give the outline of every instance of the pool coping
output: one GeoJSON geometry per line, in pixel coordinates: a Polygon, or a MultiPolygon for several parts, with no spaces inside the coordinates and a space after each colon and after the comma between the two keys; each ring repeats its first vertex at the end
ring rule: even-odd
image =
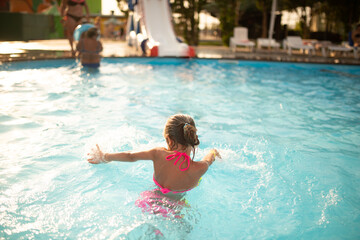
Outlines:
{"type": "MultiPolygon", "coordinates": [[[[340,55],[324,57],[319,51],[314,55],[309,55],[296,52],[289,56],[286,51],[282,49],[277,50],[257,49],[255,51],[251,52],[246,49],[238,49],[234,52],[227,47],[223,46],[196,46],[195,48],[196,56],[194,59],[238,60],[255,61],[285,62],[294,63],[326,64],[341,65],[360,65],[360,58],[356,59],[350,54],[346,56],[340,55]]],[[[67,39],[59,39],[55,40],[43,40],[23,42],[17,42],[13,44],[15,42],[0,42],[0,49],[2,44],[6,46],[16,45],[12,52],[4,53],[0,53],[0,64],[7,62],[42,60],[61,59],[75,59],[71,55],[68,44],[67,39]]],[[[104,46],[103,58],[153,58],[142,56],[141,50],[129,47],[125,41],[120,41],[106,40],[102,42],[104,46]]],[[[177,58],[175,57],[158,57],[161,58],[177,58]]]]}

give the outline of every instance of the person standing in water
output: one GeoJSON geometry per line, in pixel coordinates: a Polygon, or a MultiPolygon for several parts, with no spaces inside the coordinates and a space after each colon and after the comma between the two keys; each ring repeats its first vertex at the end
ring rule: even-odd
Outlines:
{"type": "Polygon", "coordinates": [[[76,47],[76,49],[79,53],[81,64],[85,67],[99,68],[100,64],[101,57],[100,53],[103,49],[102,43],[98,40],[99,34],[99,30],[96,28],[91,28],[85,32],[81,35],[80,39],[76,47]]]}
{"type": "Polygon", "coordinates": [[[73,34],[75,29],[81,22],[84,17],[83,10],[84,8],[86,12],[86,21],[89,22],[89,9],[87,4],[85,0],[62,0],[62,2],[60,8],[60,12],[62,19],[61,21],[63,25],[65,30],[65,34],[69,41],[71,48],[72,57],[73,56],[75,56],[75,52],[73,44],[74,40],[73,34]]]}

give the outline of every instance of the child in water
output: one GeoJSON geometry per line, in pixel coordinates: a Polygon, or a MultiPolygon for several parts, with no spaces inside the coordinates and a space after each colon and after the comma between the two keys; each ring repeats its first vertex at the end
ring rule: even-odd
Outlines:
{"type": "Polygon", "coordinates": [[[158,147],[145,151],[135,152],[103,153],[97,144],[93,152],[89,154],[88,162],[93,164],[106,163],[113,161],[132,162],[139,160],[149,160],[153,161],[154,170],[153,181],[157,185],[158,189],[163,195],[170,196],[178,195],[190,190],[197,186],[200,179],[206,172],[211,164],[215,161],[216,158],[221,158],[219,152],[215,149],[210,150],[208,154],[200,161],[194,161],[189,157],[192,151],[195,156],[195,148],[200,143],[196,132],[197,132],[193,118],[187,115],[176,114],[170,117],[167,121],[164,131],[164,136],[167,144],[167,148],[158,147]]]}
{"type": "Polygon", "coordinates": [[[96,68],[100,66],[100,62],[101,58],[100,53],[103,49],[103,47],[101,43],[98,39],[99,33],[97,28],[91,28],[85,32],[81,35],[80,39],[75,49],[79,52],[81,64],[85,67],[91,67],[96,68]]]}

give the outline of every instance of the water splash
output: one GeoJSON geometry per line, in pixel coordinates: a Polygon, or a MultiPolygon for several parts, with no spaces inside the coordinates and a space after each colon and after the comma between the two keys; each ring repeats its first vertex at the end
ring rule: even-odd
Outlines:
{"type": "Polygon", "coordinates": [[[330,221],[326,216],[326,212],[329,207],[337,205],[341,199],[339,196],[337,191],[336,188],[329,190],[328,194],[324,195],[323,191],[322,194],[322,198],[324,201],[324,205],[321,211],[321,216],[317,223],[319,225],[329,224],[330,222],[330,221]]]}

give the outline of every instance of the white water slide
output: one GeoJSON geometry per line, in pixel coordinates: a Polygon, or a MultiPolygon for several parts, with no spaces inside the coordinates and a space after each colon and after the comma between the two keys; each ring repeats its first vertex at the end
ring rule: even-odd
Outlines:
{"type": "Polygon", "coordinates": [[[194,57],[195,53],[193,48],[184,43],[179,42],[175,34],[172,22],[172,15],[169,0],[129,0],[129,9],[134,11],[129,14],[128,29],[129,44],[131,42],[145,50],[144,48],[150,49],[150,56],[158,56],[165,57],[163,56],[180,57],[194,57]]]}

